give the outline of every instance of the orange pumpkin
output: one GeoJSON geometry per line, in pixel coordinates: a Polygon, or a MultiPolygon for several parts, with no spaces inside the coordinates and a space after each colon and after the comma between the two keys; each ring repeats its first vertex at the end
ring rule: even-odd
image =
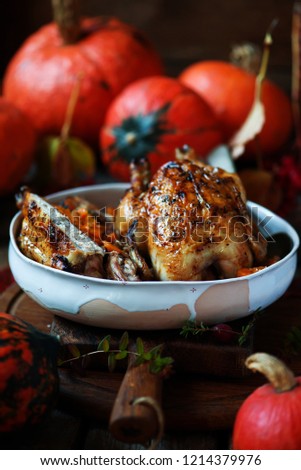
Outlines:
{"type": "Polygon", "coordinates": [[[246,366],[254,372],[261,372],[270,382],[257,388],[243,402],[235,418],[233,433],[233,450],[301,450],[301,377],[295,377],[291,370],[279,359],[266,353],[255,353],[247,358],[246,366]]]}
{"type": "Polygon", "coordinates": [[[162,72],[161,60],[143,35],[134,28],[114,18],[89,18],[80,20],[79,39],[71,44],[65,44],[56,23],[48,24],[29,37],[12,59],[5,73],[3,87],[4,95],[14,103],[29,116],[40,134],[59,134],[63,124],[70,95],[79,76],[81,76],[81,88],[72,123],[71,135],[78,137],[90,144],[97,143],[99,129],[102,124],[107,107],[114,97],[128,84],[137,79],[162,72]]]}
{"type": "MultiPolygon", "coordinates": [[[[191,65],[182,72],[178,80],[195,91],[213,108],[219,120],[228,141],[241,126],[247,117],[254,99],[255,83],[255,76],[238,67],[226,62],[218,61],[203,61],[191,65]]],[[[263,83],[262,92],[262,100],[265,110],[265,124],[259,136],[259,145],[263,154],[271,154],[280,150],[290,137],[293,129],[293,120],[291,104],[289,99],[286,95],[277,85],[266,79],[263,83]]],[[[254,142],[248,145],[248,153],[254,153],[255,147],[254,142]]]]}
{"type": "Polygon", "coordinates": [[[127,181],[129,177],[129,165],[132,160],[147,156],[153,173],[163,164],[174,159],[175,149],[186,144],[194,148],[199,157],[205,157],[211,149],[221,143],[222,137],[217,119],[211,109],[201,97],[175,79],[159,76],[146,78],[138,81],[126,87],[112,103],[107,113],[104,125],[100,133],[100,143],[103,161],[112,175],[121,180],[127,181]]]}
{"type": "Polygon", "coordinates": [[[0,195],[8,194],[17,188],[23,179],[33,160],[36,141],[36,136],[33,126],[28,118],[14,105],[4,98],[0,96],[0,195]]]}

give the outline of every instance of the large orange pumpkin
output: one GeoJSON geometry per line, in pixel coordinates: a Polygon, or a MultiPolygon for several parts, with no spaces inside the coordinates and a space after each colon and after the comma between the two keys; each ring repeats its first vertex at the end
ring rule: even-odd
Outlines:
{"type": "Polygon", "coordinates": [[[88,18],[80,21],[79,39],[74,43],[65,45],[56,23],[46,25],[28,38],[9,63],[4,79],[4,95],[14,103],[29,116],[40,134],[59,134],[63,124],[68,102],[73,88],[80,75],[81,78],[81,90],[73,118],[71,134],[80,138],[91,144],[97,143],[99,129],[103,121],[106,110],[112,99],[128,84],[136,79],[163,72],[160,59],[143,35],[134,28],[114,18],[88,18]]]}
{"type": "MultiPolygon", "coordinates": [[[[181,82],[195,91],[212,107],[219,119],[227,140],[241,127],[247,116],[254,100],[255,76],[238,67],[226,62],[218,61],[203,61],[191,65],[182,72],[179,78],[181,82]]],[[[262,100],[265,110],[265,124],[259,136],[259,146],[263,154],[271,154],[280,150],[283,145],[288,141],[293,129],[293,121],[291,105],[289,98],[277,85],[266,79],[263,83],[262,92],[262,100]]],[[[256,147],[248,145],[249,152],[253,152],[256,147]]]]}
{"type": "Polygon", "coordinates": [[[103,128],[100,133],[100,143],[103,161],[112,175],[117,178],[125,181],[129,179],[129,165],[132,160],[147,156],[153,173],[163,164],[174,159],[175,149],[186,144],[194,148],[199,157],[205,157],[210,150],[222,141],[222,137],[217,119],[211,109],[199,95],[173,78],[158,76],[143,79],[135,82],[124,89],[112,103],[108,110],[103,128]]]}
{"type": "Polygon", "coordinates": [[[13,191],[21,182],[33,160],[36,140],[36,135],[33,126],[27,117],[18,109],[14,105],[4,98],[0,96],[0,195],[8,194],[13,191]]]}

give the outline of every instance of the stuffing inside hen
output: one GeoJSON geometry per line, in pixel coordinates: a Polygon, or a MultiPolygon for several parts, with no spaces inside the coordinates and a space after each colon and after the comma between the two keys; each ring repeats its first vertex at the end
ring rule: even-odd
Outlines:
{"type": "Polygon", "coordinates": [[[168,163],[161,167],[150,182],[148,163],[143,160],[132,164],[132,186],[121,201],[116,215],[116,228],[121,237],[127,237],[129,230],[141,254],[149,258],[157,279],[172,281],[204,280],[236,277],[239,270],[252,267],[265,262],[267,251],[267,243],[250,217],[246,205],[246,195],[239,176],[202,163],[196,159],[192,150],[187,147],[176,151],[176,160],[168,163]]]}
{"type": "Polygon", "coordinates": [[[27,257],[40,263],[57,269],[91,277],[104,278],[122,281],[134,281],[153,280],[152,272],[132,241],[129,233],[125,243],[121,246],[112,230],[106,231],[106,224],[107,220],[112,225],[112,218],[110,214],[105,215],[93,204],[79,197],[68,197],[57,205],[52,205],[41,197],[30,192],[28,188],[24,188],[17,196],[17,203],[22,212],[23,217],[18,242],[21,250],[27,257]]]}

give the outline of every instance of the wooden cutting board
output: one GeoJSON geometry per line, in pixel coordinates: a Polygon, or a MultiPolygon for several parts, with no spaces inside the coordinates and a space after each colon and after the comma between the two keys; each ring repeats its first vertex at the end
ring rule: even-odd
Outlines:
{"type": "MultiPolygon", "coordinates": [[[[297,355],[286,354],[284,350],[285,340],[292,326],[301,327],[301,312],[300,277],[296,279],[286,295],[265,311],[257,320],[253,341],[242,348],[228,346],[229,355],[227,359],[227,346],[207,344],[200,338],[199,343],[181,340],[178,332],[154,333],[152,339],[165,339],[168,354],[175,356],[175,372],[163,382],[163,395],[162,402],[166,429],[179,430],[222,430],[231,429],[237,411],[242,402],[255,387],[265,382],[259,375],[244,374],[241,360],[251,350],[268,352],[283,358],[297,375],[301,374],[301,354],[297,355]],[[199,360],[194,359],[199,353],[199,360]]],[[[82,373],[73,368],[65,367],[60,368],[60,389],[59,408],[96,421],[108,422],[116,396],[124,375],[123,368],[111,373],[100,360],[99,369],[94,364],[82,373]]],[[[0,296],[0,310],[16,315],[31,323],[43,332],[60,331],[64,350],[69,343],[92,350],[101,335],[109,331],[91,329],[58,319],[23,293],[17,285],[13,285],[0,296]]],[[[148,335],[144,332],[141,336],[146,340],[148,335]]]]}
{"type": "MultiPolygon", "coordinates": [[[[129,344],[127,348],[136,354],[137,338],[142,339],[144,350],[150,350],[153,346],[163,345],[162,355],[173,358],[172,373],[184,380],[189,375],[193,375],[232,379],[246,376],[249,372],[244,365],[246,358],[252,352],[253,328],[243,344],[239,346],[236,333],[231,343],[222,344],[214,336],[214,332],[206,330],[201,337],[190,334],[187,338],[180,334],[183,330],[147,331],[129,331],[129,344]]],[[[132,443],[144,443],[155,438],[162,433],[164,426],[163,422],[165,418],[162,410],[163,380],[160,374],[150,372],[148,363],[135,366],[135,357],[132,353],[129,358],[116,362],[120,370],[127,369],[116,397],[109,421],[109,428],[113,436],[120,441],[132,443]]],[[[110,334],[110,349],[118,350],[120,339],[123,332],[118,330],[109,330],[81,325],[55,316],[52,323],[51,333],[59,336],[62,342],[61,353],[64,358],[70,358],[70,350],[83,353],[93,353],[71,363],[78,368],[77,372],[89,378],[89,387],[84,383],[83,397],[87,397],[84,390],[90,388],[93,370],[99,370],[104,367],[108,369],[108,359],[111,355],[95,352],[101,339],[110,334]],[[84,360],[84,370],[80,369],[84,360]]],[[[233,331],[241,331],[242,325],[246,326],[251,319],[247,319],[242,322],[232,322],[233,331]]],[[[95,390],[92,389],[92,393],[86,401],[88,405],[94,402],[95,390]]],[[[96,387],[100,381],[96,378],[96,387]]]]}

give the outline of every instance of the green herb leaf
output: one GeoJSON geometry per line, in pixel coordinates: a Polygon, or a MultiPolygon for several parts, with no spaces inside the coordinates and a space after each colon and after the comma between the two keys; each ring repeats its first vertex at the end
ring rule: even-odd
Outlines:
{"type": "Polygon", "coordinates": [[[137,352],[139,355],[143,355],[144,351],[144,345],[142,340],[139,336],[136,341],[136,348],[137,352]]]}
{"type": "Polygon", "coordinates": [[[114,353],[110,353],[108,356],[108,368],[110,372],[113,372],[116,366],[116,357],[114,353]]]}
{"type": "Polygon", "coordinates": [[[68,344],[68,349],[74,358],[78,358],[82,356],[81,355],[80,351],[76,345],[72,344],[68,344]]]}
{"type": "Polygon", "coordinates": [[[115,357],[116,360],[120,360],[126,358],[128,355],[128,351],[124,350],[122,350],[116,354],[115,357]]]}
{"type": "Polygon", "coordinates": [[[238,344],[241,346],[245,343],[252,329],[255,325],[256,321],[261,314],[262,314],[264,310],[260,309],[262,308],[260,307],[256,310],[255,310],[248,324],[244,326],[242,326],[241,333],[241,334],[238,339],[238,344]]]}
{"type": "Polygon", "coordinates": [[[149,363],[150,370],[154,373],[162,372],[164,368],[170,366],[174,360],[170,357],[161,357],[161,353],[163,346],[162,344],[155,346],[148,351],[145,351],[143,341],[139,336],[136,340],[136,352],[127,349],[129,342],[129,336],[127,332],[124,332],[119,342],[119,348],[117,349],[110,348],[111,335],[105,336],[98,344],[96,351],[92,351],[85,354],[81,355],[79,350],[76,346],[72,345],[69,348],[74,357],[66,360],[58,360],[58,365],[61,366],[64,364],[69,363],[80,369],[79,364],[83,370],[89,356],[102,353],[108,353],[108,359],[107,357],[109,371],[113,371],[115,369],[117,361],[127,358],[131,353],[135,358],[134,366],[137,366],[145,363],[149,363]],[[81,358],[81,362],[77,361],[81,358]]]}
{"type": "Polygon", "coordinates": [[[153,356],[161,353],[163,346],[161,343],[160,345],[158,345],[149,350],[149,353],[153,356]]]}
{"type": "Polygon", "coordinates": [[[152,356],[151,352],[147,352],[143,354],[143,357],[145,361],[148,361],[152,359],[153,355],[152,356]]]}
{"type": "Polygon", "coordinates": [[[202,322],[201,321],[198,325],[195,321],[187,320],[189,321],[185,322],[179,334],[183,336],[187,339],[189,335],[194,335],[192,336],[201,335],[211,329],[202,322]]]}
{"type": "Polygon", "coordinates": [[[163,369],[174,362],[172,358],[170,357],[163,357],[157,356],[150,362],[149,370],[153,373],[159,373],[163,371],[163,369]]]}
{"type": "Polygon", "coordinates": [[[124,332],[120,340],[119,344],[119,348],[122,352],[123,351],[128,347],[129,341],[129,337],[128,332],[124,332]]]}
{"type": "Polygon", "coordinates": [[[108,335],[102,339],[99,343],[97,347],[98,352],[99,351],[108,352],[110,348],[110,345],[111,335],[108,335]]]}
{"type": "MultiPolygon", "coordinates": [[[[183,325],[180,331],[180,335],[184,336],[186,339],[190,336],[202,336],[204,333],[212,331],[212,328],[208,326],[201,322],[199,324],[191,320],[187,320],[183,325]]],[[[255,323],[258,318],[263,312],[260,306],[253,314],[251,319],[248,324],[242,327],[241,332],[233,331],[238,337],[238,344],[241,346],[246,342],[247,338],[255,324],[255,323]]]]}

